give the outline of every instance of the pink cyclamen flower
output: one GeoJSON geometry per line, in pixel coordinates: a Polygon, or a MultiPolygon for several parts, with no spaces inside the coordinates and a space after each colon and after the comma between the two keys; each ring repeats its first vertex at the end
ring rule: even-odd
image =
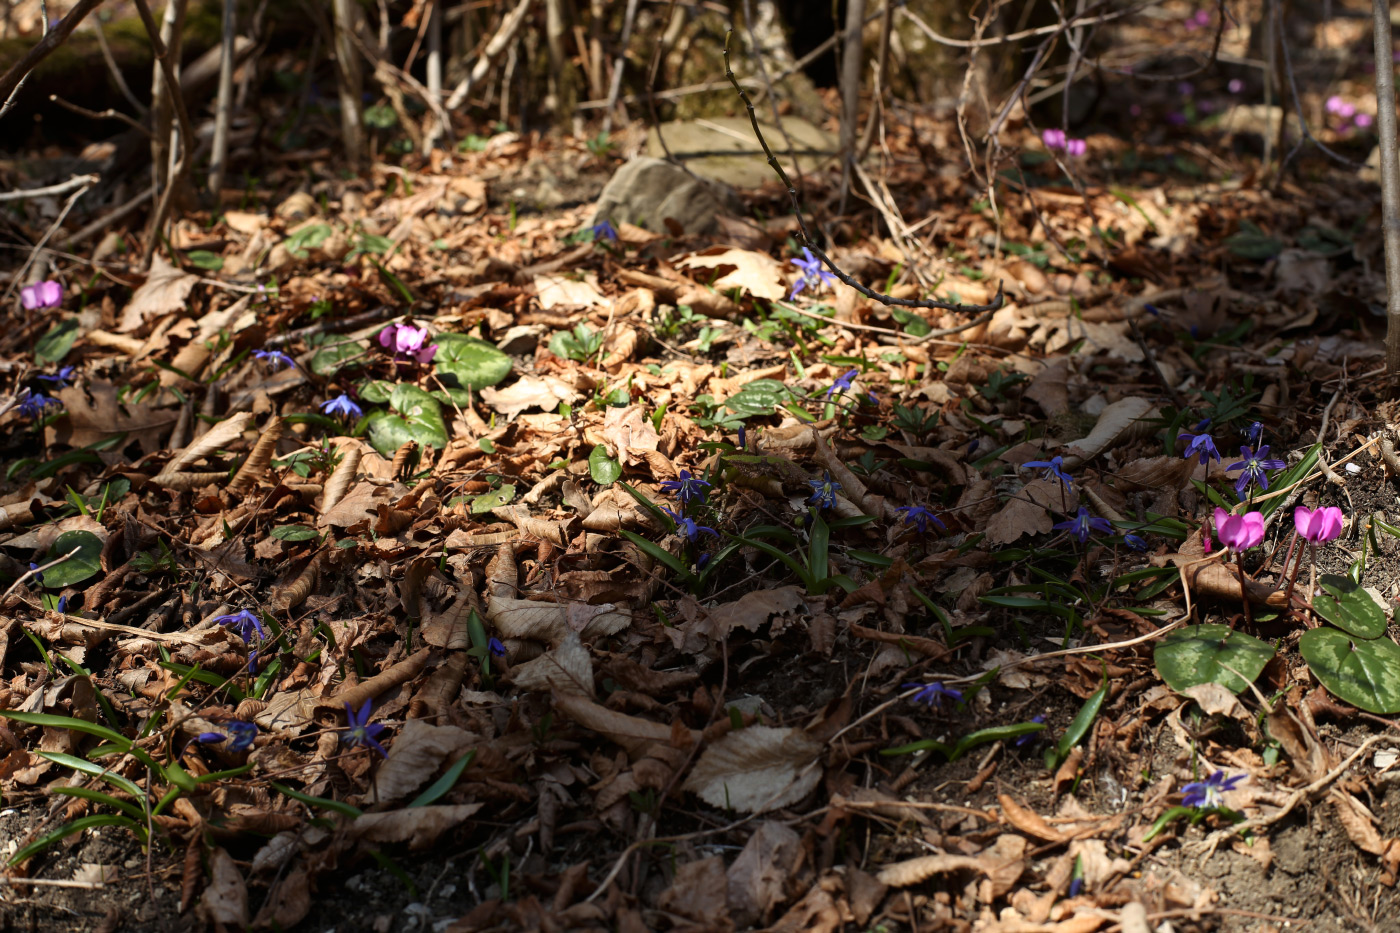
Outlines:
{"type": "Polygon", "coordinates": [[[1355,115],[1356,109],[1354,105],[1346,101],[1338,95],[1333,95],[1326,100],[1325,107],[1327,112],[1338,116],[1344,119],[1348,119],[1355,115]]]}
{"type": "Polygon", "coordinates": [[[425,365],[432,360],[438,348],[436,344],[425,345],[428,337],[427,329],[405,324],[395,323],[383,329],[379,336],[379,343],[397,356],[410,357],[425,365]]]}
{"type": "Polygon", "coordinates": [[[1357,113],[1353,119],[1355,127],[1359,129],[1364,129],[1371,126],[1373,119],[1369,114],[1363,113],[1357,113]]]}
{"type": "Polygon", "coordinates": [[[1220,542],[1230,549],[1237,552],[1246,550],[1260,544],[1264,535],[1264,518],[1262,513],[1257,511],[1238,515],[1233,515],[1218,507],[1214,511],[1216,531],[1220,542]]]}
{"type": "Polygon", "coordinates": [[[1067,143],[1067,138],[1063,129],[1045,129],[1042,134],[1042,140],[1047,149],[1055,150],[1065,148],[1067,143]]]}
{"type": "Polygon", "coordinates": [[[1244,88],[1244,83],[1242,79],[1236,78],[1229,81],[1227,87],[1231,94],[1239,94],[1244,88]]]}
{"type": "Polygon", "coordinates": [[[57,281],[47,280],[21,288],[21,296],[23,307],[27,310],[40,310],[60,306],[63,296],[63,288],[57,281]]]}
{"type": "Polygon", "coordinates": [[[1081,157],[1085,155],[1087,151],[1087,142],[1083,139],[1067,139],[1065,146],[1066,154],[1071,157],[1081,157]]]}
{"type": "Polygon", "coordinates": [[[1333,540],[1339,536],[1343,528],[1344,516],[1339,507],[1327,507],[1315,510],[1311,510],[1305,507],[1298,507],[1295,511],[1295,525],[1299,534],[1312,544],[1318,544],[1333,540]]]}

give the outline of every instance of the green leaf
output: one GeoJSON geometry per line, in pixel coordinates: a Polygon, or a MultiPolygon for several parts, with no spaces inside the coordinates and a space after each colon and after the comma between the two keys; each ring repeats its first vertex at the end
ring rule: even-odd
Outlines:
{"type": "Polygon", "coordinates": [[[334,232],[328,224],[318,223],[306,226],[291,234],[282,243],[293,257],[299,259],[305,259],[308,255],[307,250],[320,246],[334,232]]]}
{"type": "Polygon", "coordinates": [[[454,787],[461,775],[475,757],[475,750],[470,750],[453,764],[443,776],[436,781],[406,806],[410,808],[428,806],[443,796],[454,787]]]}
{"type": "Polygon", "coordinates": [[[446,388],[479,390],[500,383],[511,371],[513,365],[509,356],[488,342],[462,334],[443,334],[434,339],[439,349],[434,357],[435,372],[446,388]]]}
{"type": "MultiPolygon", "coordinates": [[[[147,815],[144,810],[131,802],[119,799],[95,789],[81,787],[62,786],[49,788],[50,792],[66,796],[77,797],[108,806],[121,811],[139,822],[145,822],[147,815]]],[[[49,755],[41,752],[42,756],[49,757],[49,755]]]]}
{"type": "Polygon", "coordinates": [[[601,486],[608,486],[619,479],[622,474],[622,467],[618,462],[608,456],[606,446],[597,444],[592,450],[589,457],[590,476],[601,486]]]}
{"type": "Polygon", "coordinates": [[[211,271],[218,271],[223,268],[224,260],[221,255],[205,250],[193,250],[186,254],[187,261],[196,268],[211,271]]]}
{"type": "Polygon", "coordinates": [[[1273,647],[1257,638],[1218,624],[1182,627],[1168,634],[1155,649],[1154,662],[1164,682],[1175,691],[1182,693],[1192,687],[1208,683],[1217,683],[1238,694],[1257,678],[1276,651],[1273,647]],[[1237,671],[1245,680],[1230,671],[1227,667],[1237,671]]]}
{"type": "Polygon", "coordinates": [[[322,376],[331,376],[346,366],[349,361],[364,354],[367,349],[365,344],[355,341],[346,341],[322,348],[314,354],[309,365],[312,372],[322,376]]]}
{"type": "Polygon", "coordinates": [[[85,531],[69,531],[62,534],[55,540],[43,562],[48,563],[76,550],[74,554],[63,562],[43,571],[43,585],[50,589],[61,589],[84,581],[101,572],[100,558],[103,550],[103,541],[92,533],[85,531]]]}
{"type": "MultiPolygon", "coordinates": [[[[143,800],[147,797],[146,792],[129,779],[83,758],[64,753],[40,751],[36,753],[57,764],[103,780],[122,790],[137,800],[143,800]]],[[[144,818],[144,813],[138,812],[138,817],[144,818]]]]}
{"type": "Polygon", "coordinates": [[[385,380],[371,380],[360,387],[360,396],[362,400],[376,404],[383,404],[389,401],[396,384],[385,380]]]}
{"type": "Polygon", "coordinates": [[[271,782],[271,786],[281,793],[310,806],[331,810],[342,814],[353,819],[363,814],[362,810],[350,804],[340,801],[317,797],[296,791],[291,788],[276,782],[271,782]]]}
{"type": "Polygon", "coordinates": [[[487,493],[472,497],[470,511],[474,515],[480,515],[489,513],[495,509],[511,502],[515,496],[517,488],[513,485],[504,485],[487,493]]]}
{"type": "Polygon", "coordinates": [[[1384,715],[1400,712],[1400,647],[1387,638],[1368,640],[1355,639],[1338,630],[1322,627],[1305,632],[1299,642],[1300,652],[1314,675],[1328,690],[1342,700],[1368,712],[1384,715]]]}
{"type": "Polygon", "coordinates": [[[1233,254],[1242,258],[1254,260],[1266,260],[1279,254],[1284,248],[1283,242],[1267,234],[1260,227],[1245,219],[1241,224],[1240,232],[1226,238],[1224,242],[1233,254]]]}
{"type": "Polygon", "coordinates": [[[1099,712],[1106,697],[1108,689],[1106,675],[1102,686],[1087,699],[1056,745],[1045,750],[1046,767],[1052,770],[1058,767],[1068,756],[1071,751],[1087,734],[1099,712]]]}
{"type": "Polygon", "coordinates": [[[448,440],[447,431],[440,404],[427,392],[417,386],[401,384],[394,388],[389,401],[392,411],[377,411],[368,416],[368,437],[372,445],[382,454],[390,456],[405,443],[412,441],[441,450],[446,446],[448,440]]]}
{"type": "Polygon", "coordinates": [[[68,836],[93,828],[112,825],[124,826],[136,833],[139,837],[144,837],[144,829],[141,824],[125,816],[109,814],[98,814],[81,818],[65,825],[17,851],[10,859],[9,865],[17,865],[38,854],[56,842],[68,836]]]}
{"type": "Polygon", "coordinates": [[[724,406],[741,418],[773,415],[778,407],[792,395],[786,384],[775,380],[761,379],[745,384],[740,391],[726,400],[724,406]]]}
{"type": "Polygon", "coordinates": [[[301,524],[291,524],[275,527],[270,532],[270,536],[275,539],[291,542],[298,542],[316,539],[320,536],[320,532],[309,526],[301,524]]]}
{"type": "Polygon", "coordinates": [[[389,106],[381,104],[368,107],[363,112],[363,119],[366,126],[375,129],[387,129],[396,125],[398,121],[397,113],[389,106]]]}
{"type": "Polygon", "coordinates": [[[683,578],[690,577],[690,571],[680,559],[654,542],[623,528],[619,533],[647,554],[670,569],[683,578]]]}
{"type": "Polygon", "coordinates": [[[1324,593],[1314,596],[1313,609],[1323,618],[1344,631],[1362,639],[1373,639],[1385,634],[1389,612],[1383,601],[1372,593],[1347,577],[1327,573],[1320,578],[1319,584],[1324,593]]]}
{"type": "Polygon", "coordinates": [[[34,351],[36,360],[39,364],[60,362],[70,351],[79,334],[79,322],[77,317],[68,317],[56,323],[42,336],[36,341],[34,351]]]}
{"type": "Polygon", "coordinates": [[[1276,495],[1261,504],[1259,510],[1267,517],[1289,499],[1282,491],[1299,481],[1315,468],[1321,449],[1321,444],[1315,444],[1306,452],[1301,460],[1271,478],[1271,489],[1276,495]]]}

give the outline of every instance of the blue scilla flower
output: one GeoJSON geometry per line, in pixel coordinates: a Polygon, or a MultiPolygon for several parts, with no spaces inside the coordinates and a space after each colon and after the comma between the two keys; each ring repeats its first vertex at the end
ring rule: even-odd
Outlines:
{"type": "Polygon", "coordinates": [[[366,700],[357,715],[348,702],[344,703],[349,727],[341,736],[341,741],[353,747],[371,748],[386,758],[388,753],[376,739],[386,728],[381,724],[368,722],[371,711],[371,700],[366,700]]]}
{"type": "Polygon", "coordinates": [[[812,254],[809,248],[804,246],[802,259],[793,258],[789,261],[803,271],[789,296],[789,300],[793,299],[807,287],[817,289],[837,281],[837,277],[824,269],[821,261],[812,254]]]}
{"type": "Polygon", "coordinates": [[[831,478],[829,472],[824,472],[822,480],[808,480],[809,484],[813,489],[813,493],[807,502],[820,508],[830,508],[836,506],[836,492],[841,488],[841,484],[831,478]]]}
{"type": "Polygon", "coordinates": [[[922,506],[900,506],[896,510],[904,513],[904,525],[914,525],[920,534],[926,534],[930,523],[937,526],[941,530],[946,531],[947,527],[933,512],[922,506]]]}
{"type": "Polygon", "coordinates": [[[358,418],[363,414],[362,409],[344,393],[321,404],[320,409],[324,414],[335,416],[343,416],[349,418],[358,418]]]}
{"type": "Polygon", "coordinates": [[[1190,459],[1199,455],[1199,463],[1204,466],[1211,458],[1219,462],[1221,458],[1212,436],[1204,430],[1210,423],[1210,419],[1205,419],[1196,426],[1197,433],[1184,432],[1178,435],[1178,439],[1187,443],[1187,447],[1183,454],[1184,459],[1190,459]]]}
{"type": "Polygon", "coordinates": [[[257,615],[246,609],[238,612],[217,617],[213,620],[218,624],[225,626],[239,635],[245,643],[252,643],[255,637],[262,638],[266,636],[266,632],[257,615]]]}
{"type": "Polygon", "coordinates": [[[258,734],[258,728],[255,723],[240,721],[231,721],[224,725],[225,732],[208,732],[202,733],[197,737],[197,741],[207,744],[218,744],[229,740],[228,750],[236,753],[246,751],[251,748],[258,734]]]}
{"type": "Polygon", "coordinates": [[[946,686],[939,682],[931,683],[906,683],[901,686],[905,689],[912,689],[917,691],[910,698],[912,702],[925,704],[933,708],[940,708],[946,699],[962,703],[963,695],[960,691],[946,686]]]}
{"type": "Polygon", "coordinates": [[[711,485],[708,481],[692,475],[690,471],[682,469],[679,473],[678,479],[663,481],[659,487],[664,491],[675,494],[683,507],[694,501],[705,502],[707,495],[706,491],[711,485]]]}
{"type": "Polygon", "coordinates": [[[254,350],[253,354],[255,358],[268,364],[270,370],[274,371],[286,367],[295,368],[296,364],[292,357],[279,350],[254,350]]]}
{"type": "Polygon", "coordinates": [[[51,405],[62,405],[57,399],[35,392],[26,395],[19,404],[19,411],[22,416],[31,419],[36,419],[42,416],[44,409],[51,405]]]}
{"type": "Polygon", "coordinates": [[[1075,517],[1058,523],[1052,526],[1055,530],[1066,530],[1082,544],[1086,542],[1092,532],[1096,531],[1102,534],[1112,533],[1112,526],[1108,521],[1102,518],[1091,515],[1087,507],[1080,506],[1075,517]]]}
{"type": "Polygon", "coordinates": [[[676,530],[687,538],[691,544],[697,543],[700,534],[705,533],[718,537],[717,531],[710,527],[698,526],[694,519],[681,515],[662,505],[662,509],[676,524],[676,530]]]}
{"type": "Polygon", "coordinates": [[[859,369],[852,369],[836,379],[826,392],[825,397],[828,401],[835,392],[845,392],[850,390],[853,380],[859,373],[859,369]]]}
{"type": "Polygon", "coordinates": [[[1183,787],[1183,805],[1200,809],[1212,809],[1222,807],[1224,803],[1223,794],[1234,789],[1237,784],[1245,778],[1243,774],[1230,777],[1223,770],[1217,770],[1203,781],[1189,783],[1183,787]]]}
{"type": "Polygon", "coordinates": [[[60,388],[68,386],[74,378],[75,366],[71,365],[62,367],[56,374],[39,374],[35,377],[41,380],[56,383],[60,388]]]}
{"type": "Polygon", "coordinates": [[[618,237],[615,229],[609,220],[605,219],[589,228],[595,241],[600,240],[616,241],[618,237]]]}
{"type": "Polygon", "coordinates": [[[1283,460],[1268,458],[1270,447],[1266,445],[1255,450],[1246,445],[1241,447],[1241,460],[1226,467],[1227,472],[1243,470],[1236,482],[1235,487],[1237,494],[1243,497],[1245,489],[1252,483],[1258,484],[1264,492],[1268,490],[1268,479],[1265,471],[1282,469],[1287,466],[1283,460]]]}
{"type": "Polygon", "coordinates": [[[1059,479],[1064,485],[1066,489],[1072,489],[1072,478],[1063,468],[1063,457],[1056,456],[1047,461],[1032,461],[1022,464],[1023,468],[1034,469],[1046,469],[1045,478],[1053,477],[1059,479]]]}

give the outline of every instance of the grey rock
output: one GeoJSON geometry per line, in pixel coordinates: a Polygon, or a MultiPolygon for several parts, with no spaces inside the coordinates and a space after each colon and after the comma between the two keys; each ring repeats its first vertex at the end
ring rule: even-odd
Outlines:
{"type": "Polygon", "coordinates": [[[718,215],[724,211],[723,195],[709,184],[663,159],[642,156],[621,166],[606,185],[597,202],[593,223],[608,220],[615,224],[627,222],[661,233],[667,229],[664,221],[668,218],[678,222],[686,234],[705,234],[716,230],[718,215]]]}

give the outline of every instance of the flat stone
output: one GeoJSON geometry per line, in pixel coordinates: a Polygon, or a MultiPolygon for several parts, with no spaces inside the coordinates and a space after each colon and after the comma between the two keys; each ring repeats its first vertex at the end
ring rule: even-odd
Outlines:
{"type": "MultiPolygon", "coordinates": [[[[778,178],[768,163],[747,115],[667,122],[651,129],[648,135],[647,151],[650,156],[663,157],[662,138],[673,156],[698,175],[738,188],[758,187],[778,178]]],[[[760,118],[759,125],[764,137],[787,171],[791,174],[794,158],[803,171],[813,171],[839,157],[839,140],[833,135],[798,117],[783,117],[781,128],[760,118]]]]}
{"type": "Polygon", "coordinates": [[[666,219],[674,220],[687,234],[712,232],[716,228],[718,215],[725,210],[722,193],[709,183],[662,159],[640,156],[626,163],[617,170],[599,197],[594,215],[594,224],[607,220],[615,224],[626,222],[657,232],[666,232],[666,219]]]}

